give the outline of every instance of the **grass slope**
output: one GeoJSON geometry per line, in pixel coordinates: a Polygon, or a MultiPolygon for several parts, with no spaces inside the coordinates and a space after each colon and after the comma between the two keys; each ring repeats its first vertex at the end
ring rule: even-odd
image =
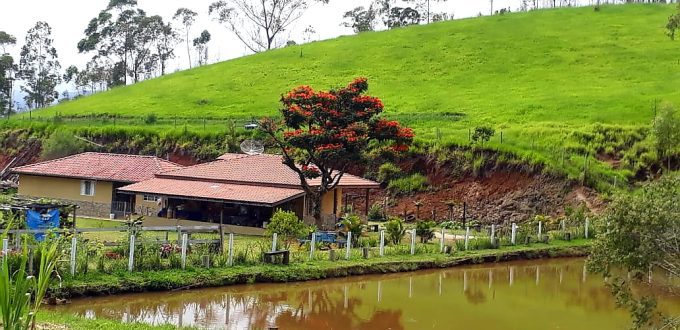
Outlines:
{"type": "MultiPolygon", "coordinates": [[[[503,144],[498,133],[488,145],[564,170],[574,179],[585,162],[575,154],[560,155],[571,144],[580,144],[571,137],[573,131],[591,132],[596,123],[619,125],[625,128],[648,126],[653,116],[654,101],[679,102],[680,94],[676,87],[680,79],[676,54],[680,45],[665,37],[664,23],[674,9],[667,5],[604,6],[598,13],[591,8],[571,8],[459,20],[341,38],[281,49],[181,72],[66,103],[38,112],[33,116],[111,114],[137,117],[152,113],[161,118],[246,118],[277,114],[280,94],[302,83],[322,89],[345,84],[357,75],[370,78],[370,93],[384,99],[387,116],[401,120],[415,128],[419,139],[468,144],[468,130],[480,125],[490,125],[503,133],[503,144]]],[[[607,172],[607,165],[601,162],[599,172],[607,172]]],[[[189,129],[204,129],[200,122],[189,129]]],[[[158,123],[159,131],[169,128],[158,123]]],[[[219,131],[219,126],[208,126],[219,131]]]]}

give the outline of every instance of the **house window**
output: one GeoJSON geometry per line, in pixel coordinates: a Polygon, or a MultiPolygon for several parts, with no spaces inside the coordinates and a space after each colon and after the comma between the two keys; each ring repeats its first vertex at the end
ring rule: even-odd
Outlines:
{"type": "Polygon", "coordinates": [[[95,192],[95,185],[94,181],[87,180],[83,180],[82,182],[81,180],[81,195],[86,196],[94,196],[95,192]]]}
{"type": "Polygon", "coordinates": [[[155,195],[150,195],[144,194],[143,196],[143,200],[147,202],[157,202],[159,199],[159,197],[155,195]]]}

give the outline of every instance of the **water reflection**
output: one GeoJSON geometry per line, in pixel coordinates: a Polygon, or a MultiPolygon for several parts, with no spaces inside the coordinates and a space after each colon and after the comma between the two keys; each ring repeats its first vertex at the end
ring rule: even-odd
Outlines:
{"type": "MultiPolygon", "coordinates": [[[[510,263],[401,274],[372,276],[289,284],[263,284],[178,292],[140,294],[76,300],[70,305],[58,307],[89,318],[108,318],[120,320],[215,329],[279,328],[286,329],[418,329],[424,328],[447,329],[461,325],[475,325],[475,329],[579,329],[583,328],[618,329],[627,327],[629,319],[625,311],[615,309],[614,302],[602,279],[585,273],[583,259],[557,260],[510,263]]],[[[650,290],[658,297],[661,309],[672,314],[680,314],[680,300],[651,285],[641,289],[650,290]]]]}

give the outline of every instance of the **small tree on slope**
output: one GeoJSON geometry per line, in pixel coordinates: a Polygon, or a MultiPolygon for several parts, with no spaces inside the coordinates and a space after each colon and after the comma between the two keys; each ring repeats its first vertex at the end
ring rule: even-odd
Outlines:
{"type": "Polygon", "coordinates": [[[307,86],[298,87],[281,97],[283,122],[277,122],[269,118],[262,119],[261,128],[281,150],[283,155],[283,163],[298,174],[302,187],[309,197],[317,226],[322,226],[321,211],[321,200],[325,193],[331,191],[337,186],[348,167],[365,162],[365,152],[369,143],[398,152],[407,151],[414,137],[413,129],[402,127],[397,121],[390,121],[377,117],[383,110],[382,100],[364,94],[368,88],[367,78],[357,78],[345,88],[327,91],[315,91],[307,86]]]}

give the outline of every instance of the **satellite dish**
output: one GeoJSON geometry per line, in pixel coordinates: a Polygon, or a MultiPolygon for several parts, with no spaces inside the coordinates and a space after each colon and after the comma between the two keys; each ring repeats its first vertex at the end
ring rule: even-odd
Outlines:
{"type": "Polygon", "coordinates": [[[264,151],[264,146],[262,142],[260,141],[248,139],[243,141],[240,145],[242,152],[248,155],[258,155],[263,153],[264,151]]]}

